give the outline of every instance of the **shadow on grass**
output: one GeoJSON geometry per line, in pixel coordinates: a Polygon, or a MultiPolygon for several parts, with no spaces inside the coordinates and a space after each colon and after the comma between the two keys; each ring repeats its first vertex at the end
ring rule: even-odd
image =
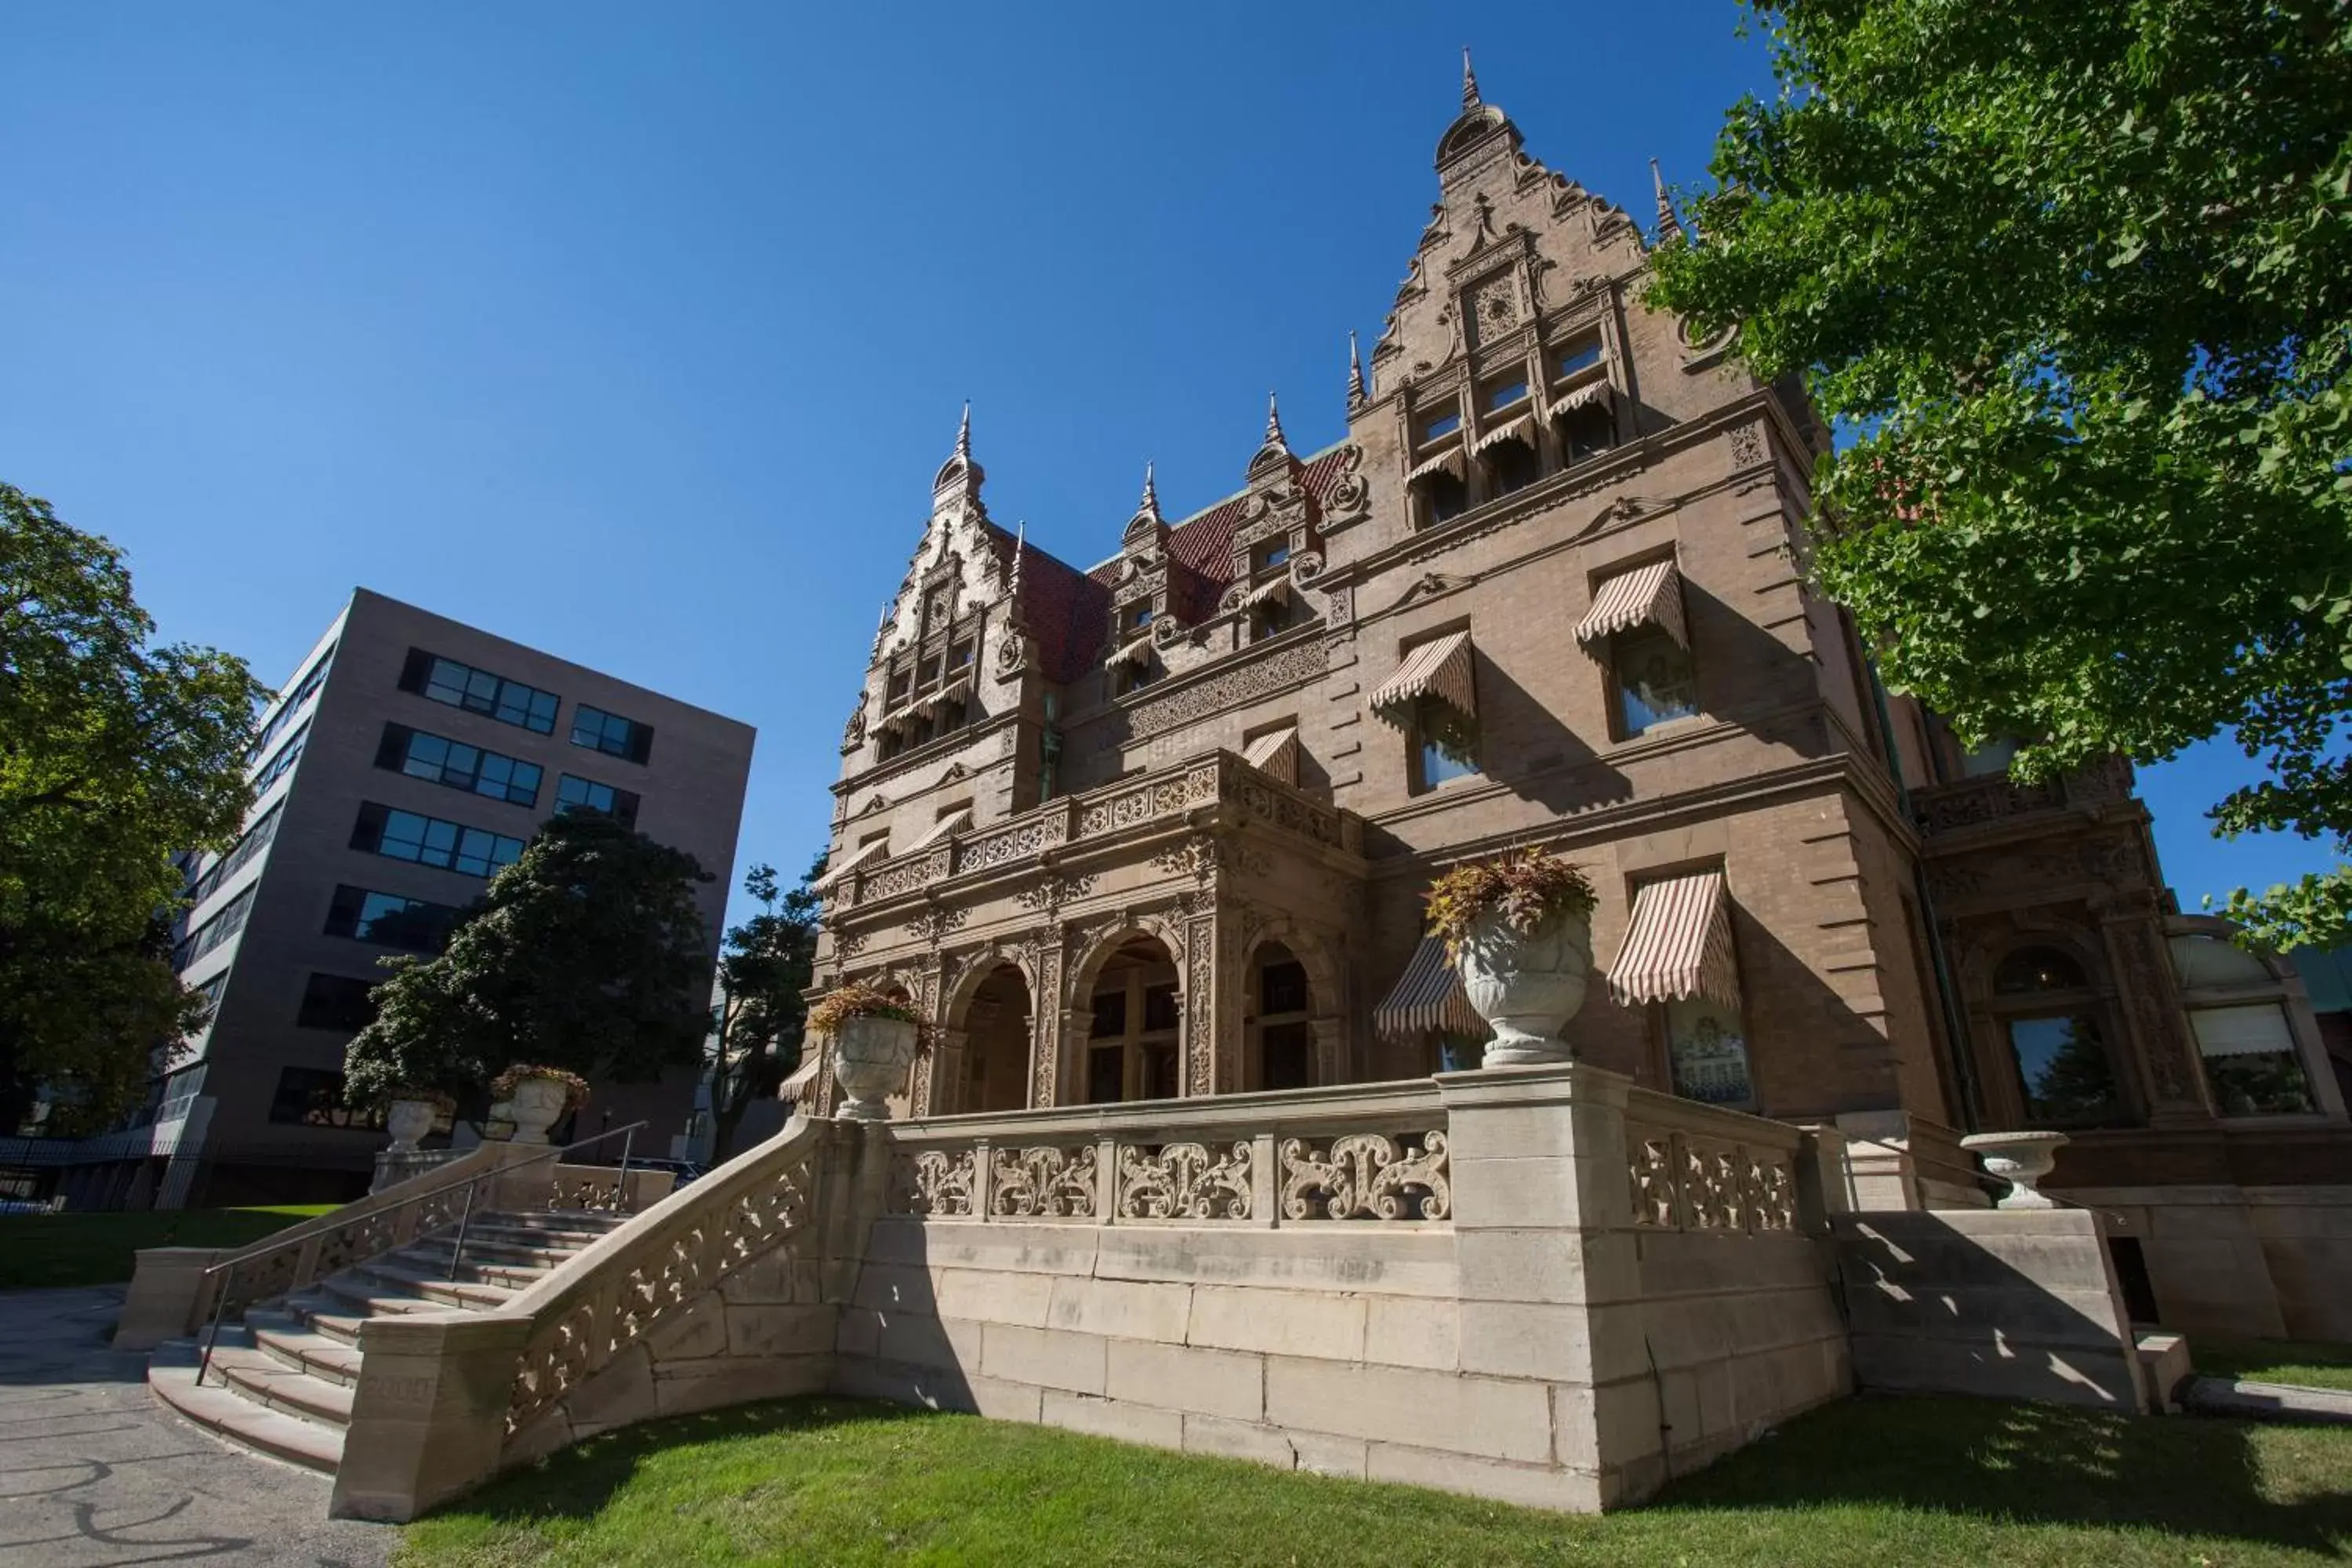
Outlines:
{"type": "Polygon", "coordinates": [[[1661,1512],[1851,1505],[1913,1510],[2036,1523],[2143,1528],[2273,1544],[2335,1556],[2352,1535],[2352,1444],[2333,1434],[2199,1418],[2128,1416],[2080,1407],[1957,1398],[1864,1396],[1821,1410],[1672,1487],[1651,1507],[1661,1512]],[[2265,1478],[2277,1489],[2315,1494],[2284,1502],[2263,1495],[2265,1478]]]}

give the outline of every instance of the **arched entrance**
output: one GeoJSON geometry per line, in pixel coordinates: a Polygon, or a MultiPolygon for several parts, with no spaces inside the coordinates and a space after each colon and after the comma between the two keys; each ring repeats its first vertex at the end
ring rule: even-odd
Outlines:
{"type": "Polygon", "coordinates": [[[998,963],[971,994],[961,1025],[965,1033],[965,1076],[960,1107],[969,1112],[1012,1111],[1026,1108],[1032,1027],[1030,990],[1021,971],[1011,963],[998,963]]]}
{"type": "Polygon", "coordinates": [[[1080,1084],[1084,1104],[1176,1098],[1181,1092],[1180,1064],[1181,1014],[1177,970],[1170,949],[1156,937],[1137,933],[1124,940],[1099,969],[1092,987],[1080,1084]]]}
{"type": "Polygon", "coordinates": [[[1310,1088],[1317,1082],[1315,1037],[1312,1021],[1317,1014],[1307,969],[1288,946],[1279,942],[1265,942],[1255,949],[1249,963],[1244,994],[1248,1016],[1244,1037],[1244,1090],[1310,1088]]]}

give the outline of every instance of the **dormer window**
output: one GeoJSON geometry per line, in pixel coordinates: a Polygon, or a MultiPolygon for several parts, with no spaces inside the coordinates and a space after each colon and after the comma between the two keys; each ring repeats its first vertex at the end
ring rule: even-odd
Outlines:
{"type": "Polygon", "coordinates": [[[1599,331],[1584,332],[1552,351],[1552,374],[1555,382],[1564,382],[1579,378],[1601,366],[1603,361],[1603,346],[1599,331]]]}
{"type": "Polygon", "coordinates": [[[1421,421],[1416,431],[1416,444],[1426,445],[1459,432],[1462,421],[1458,409],[1448,408],[1425,416],[1421,421]]]}
{"type": "Polygon", "coordinates": [[[1286,564],[1291,555],[1288,535],[1278,535],[1262,542],[1254,549],[1252,554],[1252,575],[1286,564]]]}
{"type": "Polygon", "coordinates": [[[1484,408],[1490,413],[1507,409],[1528,397],[1529,388],[1524,374],[1513,374],[1488,383],[1482,388],[1481,398],[1484,408]]]}
{"type": "Polygon", "coordinates": [[[1153,623],[1153,611],[1151,604],[1147,600],[1134,605],[1128,611],[1125,624],[1129,632],[1147,630],[1153,623]]]}

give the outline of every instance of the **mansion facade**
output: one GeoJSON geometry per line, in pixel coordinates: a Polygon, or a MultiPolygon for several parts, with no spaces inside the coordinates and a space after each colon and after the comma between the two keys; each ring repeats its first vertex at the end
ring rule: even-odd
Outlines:
{"type": "Polygon", "coordinates": [[[1412,1079],[1475,1061],[1485,1032],[1422,920],[1425,887],[1449,863],[1537,845],[1580,862],[1596,885],[1593,988],[1564,1034],[1579,1056],[1658,1089],[1848,1136],[1856,1182],[1882,1184],[1876,1207],[1983,1203],[1960,1131],[2057,1126],[2074,1135],[2047,1188],[2107,1212],[2135,1310],[2182,1329],[2352,1338],[2352,1142],[2336,1073],[2290,971],[2228,945],[2226,929],[2174,910],[2127,768],[2117,763],[2032,786],[2009,780],[1997,755],[1966,755],[1929,711],[1881,688],[1847,616],[1804,581],[1810,477],[1830,437],[1795,385],[1768,385],[1643,301],[1650,247],[1682,238],[1662,191],[1655,232],[1528,154],[1512,122],[1466,79],[1463,110],[1437,145],[1439,197],[1378,342],[1349,369],[1345,439],[1322,452],[1294,453],[1274,409],[1233,495],[1192,517],[1165,518],[1150,478],[1108,561],[1071,566],[991,521],[966,417],[843,736],[816,977],[899,988],[936,1026],[905,1097],[913,1118],[1412,1079]]]}

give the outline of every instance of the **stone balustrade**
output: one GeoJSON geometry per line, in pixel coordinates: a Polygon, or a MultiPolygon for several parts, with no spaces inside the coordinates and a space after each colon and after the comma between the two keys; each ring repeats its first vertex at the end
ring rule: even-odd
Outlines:
{"type": "Polygon", "coordinates": [[[1223,806],[1309,843],[1354,854],[1361,849],[1361,821],[1261,772],[1229,752],[1219,752],[1117,783],[1087,794],[1055,799],[1007,821],[976,828],[852,873],[837,891],[838,908],[861,908],[922,892],[937,884],[1039,862],[1051,853],[1118,837],[1138,830],[1171,826],[1196,810],[1223,806]]]}
{"type": "Polygon", "coordinates": [[[1914,812],[1923,830],[1931,836],[1991,826],[2010,819],[2066,809],[2106,805],[2129,799],[2131,785],[2130,765],[2121,759],[2109,758],[2038,783],[2015,782],[2004,773],[1945,784],[1922,786],[1913,791],[1914,812]]]}
{"type": "Polygon", "coordinates": [[[1651,1091],[1629,1089],[1625,1133],[1632,1222],[1638,1228],[1733,1235],[1793,1231],[1799,1228],[1798,1168],[1805,1136],[1797,1127],[1651,1091]]]}

